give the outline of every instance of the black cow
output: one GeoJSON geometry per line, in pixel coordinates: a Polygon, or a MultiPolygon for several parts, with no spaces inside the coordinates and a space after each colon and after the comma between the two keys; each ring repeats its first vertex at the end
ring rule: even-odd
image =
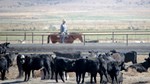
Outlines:
{"type": "Polygon", "coordinates": [[[16,61],[19,73],[18,77],[16,78],[20,78],[23,77],[23,73],[24,73],[22,64],[25,62],[25,55],[21,54],[20,53],[17,57],[16,61]]]}
{"type": "Polygon", "coordinates": [[[98,55],[97,53],[99,53],[94,51],[89,51],[90,54],[86,56],[88,57],[84,58],[80,58],[75,61],[75,68],[76,78],[76,82],[79,84],[81,80],[81,83],[85,83],[84,82],[85,73],[87,72],[91,74],[91,77],[90,82],[93,83],[93,77],[94,79],[95,84],[96,82],[96,76],[99,69],[99,60],[97,59],[98,55]],[[81,75],[82,77],[82,82],[81,79],[81,75]]]}
{"type": "Polygon", "coordinates": [[[1,75],[1,79],[4,80],[5,78],[6,70],[7,72],[9,65],[10,67],[9,63],[10,65],[9,61],[10,59],[6,56],[1,54],[0,57],[0,69],[1,75]]]}
{"type": "Polygon", "coordinates": [[[52,52],[58,57],[64,57],[72,59],[80,58],[81,56],[81,52],[79,51],[75,51],[77,52],[52,52]]]}
{"type": "MultiPolygon", "coordinates": [[[[137,63],[137,52],[136,51],[129,51],[129,52],[125,52],[125,53],[124,52],[122,54],[124,54],[124,57],[126,57],[124,58],[124,61],[126,63],[131,61],[134,64],[137,63]]],[[[110,52],[112,52],[112,53],[118,53],[116,50],[111,50],[110,52]]],[[[119,53],[120,53],[120,52],[119,53]]]]}
{"type": "MultiPolygon", "coordinates": [[[[25,55],[21,54],[20,53],[17,57],[16,61],[19,73],[20,74],[16,77],[19,78],[23,77],[24,73],[23,66],[24,61],[25,63],[25,55]]],[[[39,55],[35,54],[32,54],[27,56],[36,57],[39,55]]],[[[35,77],[34,72],[34,70],[32,70],[32,77],[35,77]]]]}
{"type": "Polygon", "coordinates": [[[84,83],[84,79],[86,71],[86,65],[87,61],[86,58],[79,58],[81,59],[77,59],[75,62],[75,66],[73,67],[75,67],[76,79],[77,84],[79,84],[81,80],[81,78],[82,78],[82,82],[80,83],[84,83]],[[81,77],[81,76],[82,76],[82,77],[81,77]]]}
{"type": "Polygon", "coordinates": [[[90,73],[91,77],[90,82],[93,83],[93,77],[94,79],[94,83],[98,82],[96,80],[97,73],[100,67],[99,66],[99,60],[96,58],[92,58],[88,59],[87,57],[86,70],[86,72],[90,73]]]}
{"type": "Polygon", "coordinates": [[[107,57],[109,57],[109,56],[113,58],[114,60],[115,58],[115,62],[116,61],[120,64],[121,68],[121,70],[126,70],[125,67],[125,57],[124,53],[118,52],[114,51],[116,50],[111,50],[110,52],[111,54],[106,53],[107,57]]]}
{"type": "MultiPolygon", "coordinates": [[[[50,70],[52,74],[51,79],[53,77],[54,69],[54,61],[51,55],[52,54],[31,54],[26,56],[30,56],[31,58],[34,57],[34,58],[39,57],[44,61],[44,66],[46,66],[48,71],[47,70],[47,79],[49,79],[50,75],[50,70]]],[[[25,61],[25,57],[26,55],[19,54],[17,57],[17,60],[16,60],[19,73],[19,74],[17,78],[23,77],[24,72],[23,68],[23,64],[25,61]]],[[[32,71],[32,77],[34,77],[34,69],[30,70],[32,71]]],[[[44,79],[43,77],[44,80],[46,77],[46,75],[44,79]]]]}
{"type": "Polygon", "coordinates": [[[130,61],[134,64],[138,63],[137,62],[137,52],[135,51],[132,51],[124,53],[125,57],[125,62],[130,62],[130,61]]]}
{"type": "Polygon", "coordinates": [[[0,54],[0,69],[1,75],[1,79],[4,80],[5,78],[6,71],[10,72],[9,71],[9,66],[10,68],[13,64],[13,62],[15,58],[15,53],[11,53],[7,54],[0,54]]]}
{"type": "MultiPolygon", "coordinates": [[[[122,84],[123,82],[123,73],[121,71],[117,77],[118,81],[118,84],[122,84]]],[[[108,77],[111,77],[107,74],[108,79],[105,78],[107,77],[103,76],[103,83],[101,84],[107,84],[108,82],[111,83],[113,81],[108,77]]],[[[117,84],[117,82],[113,82],[116,84],[117,84]]]]}
{"type": "Polygon", "coordinates": [[[31,57],[33,56],[26,55],[25,58],[24,62],[22,66],[23,66],[23,70],[25,71],[25,77],[24,81],[28,81],[30,77],[30,73],[32,69],[34,71],[35,70],[39,70],[39,69],[43,71],[44,73],[44,80],[46,77],[46,73],[48,73],[49,75],[50,71],[49,73],[50,69],[50,62],[49,57],[40,55],[39,57],[39,55],[35,56],[31,57]]]}
{"type": "Polygon", "coordinates": [[[58,81],[58,77],[57,79],[58,74],[59,74],[62,81],[65,82],[63,78],[63,72],[73,72],[74,71],[74,67],[75,61],[72,59],[61,57],[56,57],[55,59],[54,57],[54,61],[55,73],[55,79],[57,83],[58,81]]]}
{"type": "Polygon", "coordinates": [[[110,55],[110,54],[107,53],[99,56],[100,67],[99,71],[100,75],[101,78],[100,83],[104,83],[104,76],[107,80],[108,83],[108,74],[110,76],[113,84],[115,83],[114,78],[116,81],[116,83],[119,83],[120,79],[117,78],[120,72],[124,66],[124,60],[123,62],[124,57],[121,57],[123,56],[119,53],[114,53],[110,55]]]}
{"type": "Polygon", "coordinates": [[[139,72],[142,73],[143,72],[147,72],[149,67],[150,67],[150,57],[148,57],[148,59],[147,57],[143,63],[139,63],[131,65],[128,67],[127,66],[127,71],[129,67],[130,68],[134,69],[139,72]]]}

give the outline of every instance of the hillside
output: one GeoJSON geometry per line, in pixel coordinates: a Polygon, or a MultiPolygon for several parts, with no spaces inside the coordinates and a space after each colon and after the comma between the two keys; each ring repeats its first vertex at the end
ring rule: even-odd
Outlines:
{"type": "Polygon", "coordinates": [[[93,28],[96,29],[101,30],[106,29],[150,29],[150,0],[106,0],[108,1],[102,0],[0,0],[0,20],[1,18],[0,25],[0,30],[23,30],[30,29],[35,30],[44,29],[48,29],[56,31],[59,29],[59,26],[63,18],[67,19],[69,29],[74,29],[76,30],[81,29],[85,30],[93,28]]]}
{"type": "Polygon", "coordinates": [[[108,1],[100,0],[0,0],[0,9],[1,11],[5,11],[7,10],[9,11],[14,10],[25,11],[25,10],[20,10],[22,9],[26,9],[27,12],[28,11],[40,11],[40,8],[39,10],[35,7],[39,8],[52,7],[54,9],[68,9],[72,10],[73,9],[80,10],[84,11],[82,10],[91,10],[95,9],[99,10],[104,9],[113,9],[120,10],[131,9],[129,8],[134,9],[142,9],[140,8],[145,9],[149,9],[150,7],[150,0],[106,0],[108,1]],[[32,6],[33,8],[34,6],[35,10],[32,10],[32,6]]]}

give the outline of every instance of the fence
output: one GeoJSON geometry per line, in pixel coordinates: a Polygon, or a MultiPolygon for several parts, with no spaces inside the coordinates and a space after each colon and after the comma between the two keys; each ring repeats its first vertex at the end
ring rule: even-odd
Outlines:
{"type": "MultiPolygon", "coordinates": [[[[125,43],[127,45],[130,43],[150,43],[150,32],[146,32],[147,31],[143,32],[108,32],[92,33],[82,33],[83,41],[84,46],[87,43],[125,43]]],[[[39,43],[43,44],[47,43],[47,37],[50,33],[51,34],[56,32],[28,32],[30,31],[17,32],[13,31],[15,32],[0,32],[0,42],[4,42],[19,43],[39,43]]],[[[77,39],[74,43],[80,43],[77,39]]]]}

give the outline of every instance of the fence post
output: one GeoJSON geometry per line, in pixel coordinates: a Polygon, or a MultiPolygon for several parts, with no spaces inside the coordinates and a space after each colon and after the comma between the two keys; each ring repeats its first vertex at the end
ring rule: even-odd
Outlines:
{"type": "Polygon", "coordinates": [[[114,32],[112,32],[112,43],[114,43],[114,32]]]}
{"type": "Polygon", "coordinates": [[[84,46],[85,44],[85,34],[83,35],[84,39],[84,46]]]}
{"type": "Polygon", "coordinates": [[[34,40],[33,32],[32,33],[32,44],[34,40]]]}
{"type": "Polygon", "coordinates": [[[26,40],[26,30],[24,33],[24,40],[26,40]]]}
{"type": "Polygon", "coordinates": [[[126,34],[126,46],[128,46],[128,34],[126,34]]]}
{"type": "Polygon", "coordinates": [[[44,35],[42,35],[42,44],[43,46],[44,36],[44,35]]]}

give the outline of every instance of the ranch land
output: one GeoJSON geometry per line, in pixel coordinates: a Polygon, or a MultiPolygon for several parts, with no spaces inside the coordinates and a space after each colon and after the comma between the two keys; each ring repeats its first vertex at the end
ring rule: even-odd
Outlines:
{"type": "MultiPolygon", "coordinates": [[[[148,57],[148,53],[150,52],[150,0],[106,0],[108,1],[102,0],[0,0],[0,43],[6,42],[10,42],[9,51],[16,51],[22,54],[29,54],[33,53],[38,54],[44,53],[49,54],[53,54],[53,51],[81,51],[83,55],[88,53],[86,51],[93,50],[98,51],[102,53],[106,52],[110,50],[115,49],[121,52],[125,52],[133,50],[137,51],[138,55],[137,57],[138,63],[144,62],[144,59],[148,57]],[[77,39],[71,44],[63,44],[57,43],[53,45],[51,41],[48,45],[47,42],[47,37],[49,34],[58,33],[63,19],[65,19],[67,23],[68,31],[69,33],[74,32],[82,34],[83,42],[81,42],[77,39]]],[[[23,82],[24,78],[16,79],[18,75],[18,71],[17,66],[15,61],[14,64],[9,70],[9,73],[6,74],[7,80],[0,80],[0,84],[56,84],[55,80],[41,80],[40,76],[41,72],[36,70],[36,78],[32,78],[27,82],[23,82]]],[[[123,84],[150,84],[150,69],[146,72],[140,73],[130,68],[128,72],[122,71],[123,75],[123,84]]],[[[75,80],[75,73],[71,72],[73,73],[69,73],[70,79],[64,83],[60,79],[58,84],[76,84],[75,80]]],[[[86,75],[85,80],[85,84],[90,84],[90,77],[86,75]]],[[[99,84],[100,78],[98,74],[97,79],[97,84],[99,84]]],[[[133,64],[129,62],[125,64],[128,66],[133,64]]]]}

